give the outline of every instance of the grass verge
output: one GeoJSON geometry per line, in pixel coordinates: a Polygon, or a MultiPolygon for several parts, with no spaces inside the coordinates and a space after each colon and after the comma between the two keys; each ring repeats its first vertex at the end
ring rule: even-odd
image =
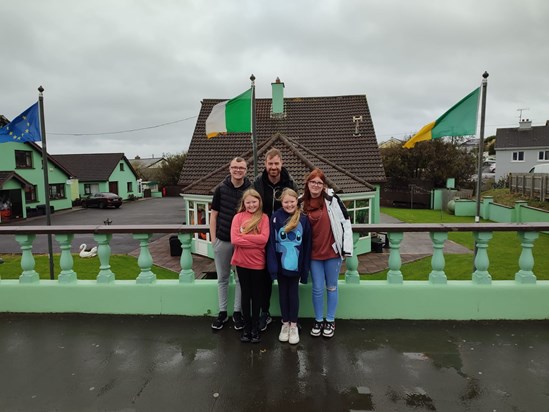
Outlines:
{"type": "MultiPolygon", "coordinates": [[[[140,269],[137,263],[137,258],[126,255],[112,255],[110,259],[111,269],[115,275],[117,280],[135,280],[140,273],[140,269]]],[[[82,259],[78,254],[73,254],[74,264],[73,270],[77,273],[78,279],[87,280],[95,280],[99,271],[100,262],[98,257],[82,259]]],[[[18,279],[22,272],[21,265],[21,255],[17,254],[9,255],[0,255],[4,262],[0,267],[0,279],[18,279]]],[[[47,255],[33,255],[36,264],[35,269],[39,274],[41,279],[50,279],[49,272],[49,260],[47,255]]],[[[178,279],[179,273],[154,265],[151,271],[155,273],[158,279],[178,279]]],[[[54,274],[56,280],[61,270],[59,267],[59,253],[54,256],[54,274]]]]}
{"type": "MultiPolygon", "coordinates": [[[[513,280],[519,268],[518,263],[522,248],[516,232],[493,232],[493,238],[489,241],[488,254],[490,264],[488,270],[494,280],[513,280]]],[[[414,209],[382,208],[381,212],[408,223],[474,223],[474,217],[460,217],[437,211],[421,209],[414,209]]],[[[449,280],[471,280],[473,271],[473,255],[465,255],[445,254],[445,272],[449,280]]],[[[549,254],[545,251],[549,250],[549,235],[540,233],[539,237],[534,243],[533,254],[535,263],[533,271],[538,280],[549,280],[549,254]]],[[[431,271],[431,257],[427,257],[417,261],[402,265],[401,270],[405,280],[427,280],[431,271]]],[[[474,240],[471,232],[460,232],[458,233],[449,233],[449,239],[470,249],[474,250],[474,240]]],[[[361,279],[374,280],[385,280],[387,275],[387,270],[372,274],[361,275],[361,279]]]]}

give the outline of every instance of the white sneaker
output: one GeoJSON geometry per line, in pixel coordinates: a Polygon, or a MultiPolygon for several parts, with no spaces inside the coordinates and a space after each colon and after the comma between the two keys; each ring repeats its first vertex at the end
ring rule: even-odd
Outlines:
{"type": "Polygon", "coordinates": [[[279,336],[279,341],[282,342],[287,342],[289,341],[290,329],[289,323],[283,323],[281,329],[279,336]]]}
{"type": "Polygon", "coordinates": [[[298,327],[296,326],[290,326],[289,331],[289,338],[288,340],[290,344],[294,345],[298,343],[299,343],[299,334],[298,327]]]}

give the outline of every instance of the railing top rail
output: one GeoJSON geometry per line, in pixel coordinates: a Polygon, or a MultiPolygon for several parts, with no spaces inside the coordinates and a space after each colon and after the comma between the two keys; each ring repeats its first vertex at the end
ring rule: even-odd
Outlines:
{"type": "MultiPolygon", "coordinates": [[[[37,234],[97,233],[172,233],[205,233],[209,232],[209,226],[205,225],[164,224],[160,225],[148,224],[136,224],[134,225],[78,225],[26,226],[0,226],[0,235],[37,234]]],[[[498,231],[523,232],[528,231],[549,231],[549,222],[529,222],[525,223],[404,223],[352,224],[353,231],[358,233],[381,232],[475,232],[498,231]]]]}
{"type": "Polygon", "coordinates": [[[519,232],[530,231],[549,231],[549,222],[529,222],[527,223],[403,223],[383,224],[353,224],[353,231],[361,233],[374,232],[478,232],[501,231],[519,232]]]}

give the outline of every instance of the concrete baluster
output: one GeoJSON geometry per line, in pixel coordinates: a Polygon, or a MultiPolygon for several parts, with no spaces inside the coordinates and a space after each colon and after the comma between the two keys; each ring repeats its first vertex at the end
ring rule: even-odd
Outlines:
{"type": "Polygon", "coordinates": [[[182,252],[180,260],[181,270],[179,274],[179,283],[193,283],[195,280],[195,273],[192,269],[193,260],[191,252],[192,234],[188,233],[178,233],[178,239],[180,240],[182,247],[182,252]]]}
{"type": "Polygon", "coordinates": [[[477,252],[474,261],[476,270],[473,274],[472,279],[473,283],[480,284],[491,284],[492,278],[488,271],[489,263],[489,258],[487,252],[488,244],[489,240],[491,240],[493,236],[492,232],[474,232],[475,243],[477,248],[477,252]]]}
{"type": "Polygon", "coordinates": [[[94,240],[98,243],[98,247],[97,252],[99,259],[100,263],[99,272],[97,276],[97,283],[109,283],[115,281],[115,274],[111,270],[110,261],[111,251],[110,242],[112,238],[112,234],[108,233],[101,233],[97,234],[94,234],[94,240]]]}
{"type": "Polygon", "coordinates": [[[153,260],[149,248],[149,241],[153,234],[147,233],[140,233],[138,234],[133,234],[133,239],[139,240],[140,246],[140,253],[138,259],[138,266],[140,267],[141,271],[136,280],[136,283],[141,284],[150,284],[156,282],[156,276],[151,270],[153,264],[153,260]]]}
{"type": "Polygon", "coordinates": [[[35,235],[25,234],[21,234],[14,237],[19,244],[22,252],[21,261],[22,274],[20,275],[19,280],[20,283],[32,283],[39,282],[40,278],[38,273],[35,270],[35,262],[34,258],[32,254],[32,244],[35,238],[35,235]]]}
{"type": "Polygon", "coordinates": [[[347,257],[345,261],[346,262],[345,283],[350,284],[360,284],[360,276],[358,270],[358,258],[356,254],[356,249],[360,235],[359,233],[353,233],[353,257],[347,257]]]}
{"type": "Polygon", "coordinates": [[[400,254],[400,244],[403,239],[403,232],[388,232],[390,251],[388,262],[389,270],[387,274],[387,279],[388,283],[397,284],[403,284],[403,276],[400,270],[402,264],[400,254]]]}
{"type": "Polygon", "coordinates": [[[60,260],[60,265],[61,271],[58,277],[59,283],[72,283],[77,281],[77,275],[73,268],[74,261],[71,252],[71,245],[74,235],[75,234],[56,234],[55,237],[56,241],[59,243],[61,251],[60,260]]]}
{"type": "Polygon", "coordinates": [[[534,266],[534,259],[532,250],[534,242],[539,236],[539,232],[518,232],[517,235],[521,242],[522,250],[519,259],[519,266],[520,270],[515,274],[515,280],[517,283],[528,284],[535,284],[537,278],[532,270],[534,266]]]}
{"type": "Polygon", "coordinates": [[[445,263],[445,259],[443,251],[444,246],[444,242],[448,239],[448,232],[430,232],[430,237],[433,243],[433,255],[431,261],[432,270],[429,275],[429,282],[433,284],[447,284],[447,277],[444,271],[445,263]]]}

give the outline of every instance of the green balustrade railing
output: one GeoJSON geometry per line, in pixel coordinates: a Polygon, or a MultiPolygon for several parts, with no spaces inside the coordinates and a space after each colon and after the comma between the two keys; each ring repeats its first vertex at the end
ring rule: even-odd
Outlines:
{"type": "MultiPolygon", "coordinates": [[[[389,224],[353,225],[355,247],[360,235],[372,232],[387,233],[390,248],[386,281],[360,280],[357,257],[347,258],[345,278],[339,283],[342,318],[450,318],[454,319],[491,318],[549,318],[549,281],[538,281],[534,272],[534,256],[532,252],[539,233],[549,231],[549,223],[389,224]],[[406,232],[424,232],[429,234],[432,245],[431,271],[427,281],[405,281],[401,269],[400,246],[406,232]],[[517,233],[521,250],[514,281],[492,281],[488,250],[494,231],[513,231],[517,233]],[[445,268],[444,244],[450,232],[471,232],[476,244],[476,253],[470,281],[448,281],[445,268]],[[522,308],[512,307],[513,301],[519,297],[522,308]],[[438,309],[429,309],[429,302],[438,309]]],[[[217,297],[215,280],[195,280],[191,250],[192,235],[209,231],[206,225],[141,225],[97,226],[80,225],[76,226],[0,226],[0,236],[14,236],[21,249],[21,274],[18,280],[2,280],[0,267],[0,311],[48,311],[112,313],[164,313],[194,315],[215,314],[217,297]],[[157,234],[177,234],[182,245],[179,278],[175,280],[157,280],[152,268],[154,260],[150,250],[151,236],[157,234]],[[139,250],[135,281],[118,281],[110,266],[112,236],[118,233],[131,234],[139,250]],[[70,251],[75,234],[92,234],[98,245],[99,267],[95,281],[80,280],[73,267],[74,262],[70,251]],[[61,251],[58,264],[60,270],[57,280],[41,280],[36,270],[32,249],[36,235],[52,233],[61,251]]],[[[307,296],[310,284],[299,288],[305,314],[313,313],[307,296]]]]}

